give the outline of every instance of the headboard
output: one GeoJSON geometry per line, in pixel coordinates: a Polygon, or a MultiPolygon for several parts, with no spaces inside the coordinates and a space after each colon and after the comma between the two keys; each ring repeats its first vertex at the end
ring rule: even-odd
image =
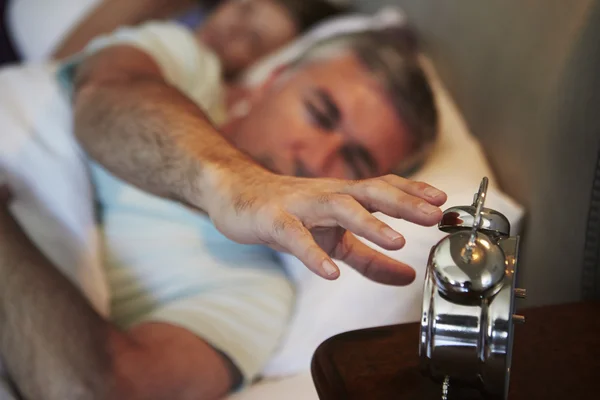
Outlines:
{"type": "Polygon", "coordinates": [[[598,266],[600,242],[600,167],[598,158],[600,147],[600,0],[469,0],[451,1],[429,0],[354,0],[359,9],[372,11],[385,4],[396,4],[403,8],[422,39],[424,47],[462,112],[472,132],[480,139],[502,188],[527,208],[527,214],[521,252],[519,281],[528,291],[527,305],[567,302],[600,295],[600,272],[598,266]]]}

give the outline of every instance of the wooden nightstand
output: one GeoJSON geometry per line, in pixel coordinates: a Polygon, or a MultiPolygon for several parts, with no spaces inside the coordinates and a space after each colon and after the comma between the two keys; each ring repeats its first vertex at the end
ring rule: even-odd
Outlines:
{"type": "MultiPolygon", "coordinates": [[[[520,311],[526,318],[525,325],[515,327],[515,339],[509,400],[548,400],[552,399],[569,400],[600,399],[600,303],[582,303],[578,304],[543,307],[520,311]]],[[[405,324],[350,332],[338,335],[323,343],[317,350],[313,358],[312,369],[313,379],[321,400],[417,400],[439,400],[441,396],[441,385],[434,384],[422,376],[418,367],[418,324],[405,324]]],[[[471,392],[463,392],[459,397],[464,400],[480,398],[471,392]]]]}

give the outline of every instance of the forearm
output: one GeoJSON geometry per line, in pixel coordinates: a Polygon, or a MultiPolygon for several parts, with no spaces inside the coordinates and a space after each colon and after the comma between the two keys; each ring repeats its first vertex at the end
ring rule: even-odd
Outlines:
{"type": "Polygon", "coordinates": [[[26,399],[51,399],[92,398],[102,398],[102,391],[110,389],[103,380],[110,367],[110,350],[106,348],[107,336],[111,334],[109,325],[98,316],[77,290],[64,278],[36,248],[21,230],[4,206],[0,203],[0,353],[10,374],[26,399]]]}
{"type": "Polygon", "coordinates": [[[191,0],[104,0],[70,32],[54,52],[53,58],[62,59],[70,56],[82,50],[88,42],[97,36],[108,33],[122,26],[129,26],[138,24],[148,20],[168,18],[176,13],[181,12],[193,6],[195,2],[191,0]]]}
{"type": "Polygon", "coordinates": [[[142,80],[123,83],[91,85],[80,90],[75,103],[75,131],[81,143],[90,156],[114,174],[144,190],[163,197],[173,199],[202,210],[208,211],[208,195],[213,194],[216,183],[222,181],[223,176],[232,170],[241,174],[258,170],[255,163],[232,146],[216,130],[197,106],[177,90],[158,80],[142,80]]]}

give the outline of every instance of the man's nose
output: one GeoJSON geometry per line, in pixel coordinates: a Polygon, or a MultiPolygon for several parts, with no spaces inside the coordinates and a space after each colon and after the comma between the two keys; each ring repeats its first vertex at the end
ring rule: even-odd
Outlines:
{"type": "Polygon", "coordinates": [[[333,134],[322,135],[312,138],[308,138],[300,143],[302,144],[296,148],[296,157],[300,159],[308,170],[313,174],[317,176],[325,174],[331,169],[344,142],[343,138],[340,134],[333,134]]]}

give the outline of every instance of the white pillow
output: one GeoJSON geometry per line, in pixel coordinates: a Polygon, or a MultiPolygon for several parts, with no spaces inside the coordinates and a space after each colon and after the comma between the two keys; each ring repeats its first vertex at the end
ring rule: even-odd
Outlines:
{"type": "MultiPolygon", "coordinates": [[[[369,281],[341,262],[342,276],[335,282],[326,281],[309,272],[297,259],[287,255],[282,256],[285,266],[297,285],[297,304],[288,332],[279,349],[263,372],[266,377],[279,377],[295,374],[309,369],[312,356],[318,345],[333,335],[346,331],[376,326],[418,321],[420,317],[424,272],[431,247],[445,235],[435,227],[426,228],[384,216],[379,217],[404,235],[407,243],[404,249],[394,252],[382,250],[385,254],[411,265],[418,273],[414,283],[407,287],[389,287],[369,281]]],[[[518,232],[524,210],[499,190],[479,144],[470,134],[457,108],[436,74],[430,62],[423,60],[423,64],[430,78],[437,102],[440,118],[440,138],[430,158],[424,167],[414,175],[413,179],[427,182],[445,191],[448,195],[446,206],[470,204],[483,176],[490,177],[490,186],[486,205],[505,214],[511,223],[513,234],[518,232]]]]}
{"type": "Polygon", "coordinates": [[[401,9],[393,6],[383,7],[378,13],[373,15],[363,14],[350,14],[329,19],[317,25],[286,46],[270,55],[257,62],[244,73],[240,79],[241,83],[247,86],[254,86],[263,82],[278,67],[286,64],[292,61],[314,43],[324,38],[334,36],[338,34],[357,32],[368,30],[382,29],[391,26],[402,26],[406,20],[405,15],[401,9]]]}

